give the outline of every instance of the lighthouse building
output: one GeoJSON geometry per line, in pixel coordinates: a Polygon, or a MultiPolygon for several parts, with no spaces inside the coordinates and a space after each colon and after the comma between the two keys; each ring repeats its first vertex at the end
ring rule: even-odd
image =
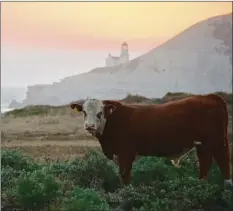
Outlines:
{"type": "Polygon", "coordinates": [[[126,63],[129,61],[128,46],[129,45],[125,42],[123,43],[122,43],[120,56],[118,57],[116,56],[112,56],[109,52],[109,54],[105,61],[105,66],[107,67],[121,64],[126,63]]]}

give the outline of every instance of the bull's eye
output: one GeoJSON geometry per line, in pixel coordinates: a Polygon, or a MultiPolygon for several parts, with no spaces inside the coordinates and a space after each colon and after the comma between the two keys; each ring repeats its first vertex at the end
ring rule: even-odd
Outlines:
{"type": "Polygon", "coordinates": [[[98,119],[100,119],[102,114],[102,112],[100,112],[96,115],[98,119]]]}

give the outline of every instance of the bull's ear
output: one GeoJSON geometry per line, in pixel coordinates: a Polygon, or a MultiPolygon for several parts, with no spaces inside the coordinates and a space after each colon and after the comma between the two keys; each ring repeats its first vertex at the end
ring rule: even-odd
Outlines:
{"type": "Polygon", "coordinates": [[[116,106],[112,104],[108,104],[104,106],[104,110],[105,116],[106,117],[110,115],[116,110],[116,106]]]}
{"type": "Polygon", "coordinates": [[[70,106],[72,110],[77,111],[83,111],[83,109],[82,105],[78,104],[72,103],[70,106]]]}

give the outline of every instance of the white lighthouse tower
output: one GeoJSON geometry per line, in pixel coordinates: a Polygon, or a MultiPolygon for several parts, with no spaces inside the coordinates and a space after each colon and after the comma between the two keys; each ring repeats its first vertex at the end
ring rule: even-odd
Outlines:
{"type": "Polygon", "coordinates": [[[125,42],[123,42],[121,46],[121,52],[119,57],[115,56],[112,56],[109,52],[109,54],[105,61],[105,65],[106,67],[108,66],[112,66],[121,64],[129,62],[128,44],[125,42]]]}

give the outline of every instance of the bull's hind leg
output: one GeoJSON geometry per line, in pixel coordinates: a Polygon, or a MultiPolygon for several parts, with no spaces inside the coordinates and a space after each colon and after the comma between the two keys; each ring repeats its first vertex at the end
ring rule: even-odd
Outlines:
{"type": "Polygon", "coordinates": [[[196,146],[197,155],[199,163],[199,178],[202,179],[206,180],[208,175],[208,171],[209,171],[213,161],[212,156],[211,150],[204,146],[198,146],[197,148],[196,146]]]}
{"type": "MultiPolygon", "coordinates": [[[[233,186],[231,175],[231,163],[229,147],[228,145],[226,146],[224,146],[224,144],[219,145],[213,149],[213,156],[222,173],[224,179],[224,183],[226,186],[231,185],[229,186],[233,186]]],[[[223,141],[219,143],[224,143],[223,141]]]]}

